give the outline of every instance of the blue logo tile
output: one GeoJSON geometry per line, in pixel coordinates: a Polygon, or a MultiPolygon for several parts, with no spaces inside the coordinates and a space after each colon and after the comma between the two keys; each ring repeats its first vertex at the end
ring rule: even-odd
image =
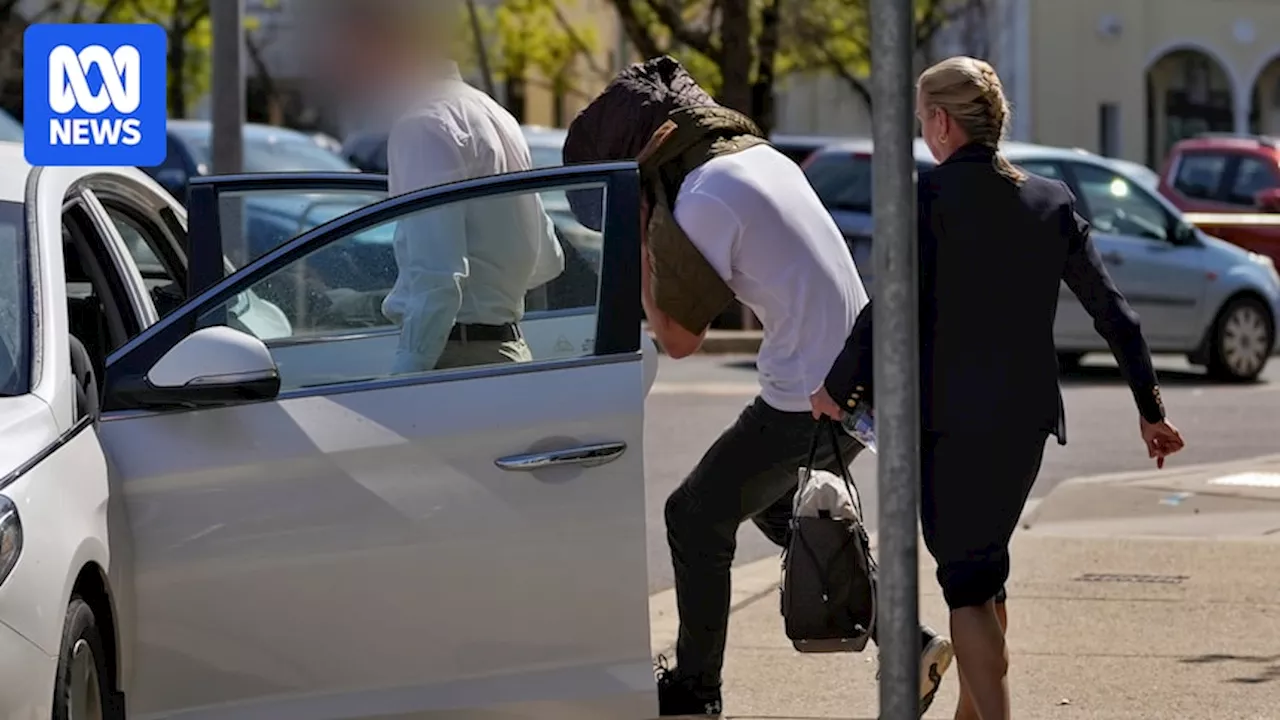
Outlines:
{"type": "Polygon", "coordinates": [[[152,24],[34,24],[26,30],[24,38],[24,93],[25,157],[30,164],[48,166],[157,166],[166,157],[166,35],[162,27],[152,24]]]}

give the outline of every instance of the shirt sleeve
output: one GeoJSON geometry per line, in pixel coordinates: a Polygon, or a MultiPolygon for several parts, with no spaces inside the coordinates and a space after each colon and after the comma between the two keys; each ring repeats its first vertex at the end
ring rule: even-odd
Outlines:
{"type": "Polygon", "coordinates": [[[722,199],[704,192],[694,191],[680,195],[674,211],[675,221],[720,277],[727,282],[731,279],[734,259],[742,231],[741,219],[722,199]]]}
{"type": "MultiPolygon", "coordinates": [[[[454,203],[415,213],[399,220],[395,241],[399,275],[395,289],[384,305],[384,314],[402,328],[393,366],[396,375],[433,369],[443,351],[461,306],[463,285],[469,274],[465,203],[454,203]]],[[[462,151],[465,140],[453,133],[441,118],[429,114],[407,118],[396,124],[390,136],[388,147],[389,190],[393,196],[464,179],[469,176],[462,151]]]]}
{"type": "Polygon", "coordinates": [[[538,288],[559,276],[565,270],[565,259],[563,250],[557,237],[554,221],[546,213],[540,197],[535,196],[535,224],[538,228],[536,240],[537,256],[533,272],[528,283],[528,289],[538,288]]]}

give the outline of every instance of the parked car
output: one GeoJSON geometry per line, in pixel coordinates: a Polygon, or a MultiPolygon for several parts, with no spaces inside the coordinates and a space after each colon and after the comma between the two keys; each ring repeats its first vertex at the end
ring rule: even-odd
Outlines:
{"type": "Polygon", "coordinates": [[[23,142],[24,138],[24,132],[23,125],[4,110],[0,109],[0,142],[23,142]]]}
{"type": "Polygon", "coordinates": [[[1214,134],[1208,134],[1179,142],[1171,149],[1161,176],[1160,192],[1187,215],[1190,222],[1237,245],[1280,261],[1280,138],[1214,134]]]}
{"type": "MultiPolygon", "coordinates": [[[[638,304],[638,172],[630,163],[558,168],[464,182],[384,200],[312,229],[224,278],[227,262],[207,245],[183,254],[188,228],[217,244],[234,244],[240,228],[202,210],[233,194],[332,191],[340,179],[330,174],[194,178],[190,212],[141,171],[118,168],[27,168],[19,144],[0,144],[0,678],[0,717],[38,718],[139,717],[305,717],[325,706],[348,718],[437,715],[647,718],[657,715],[649,648],[643,464],[643,407],[657,361],[642,335],[638,304]],[[275,278],[304,276],[309,258],[359,244],[362,235],[432,208],[586,185],[606,192],[605,278],[591,307],[564,309],[586,319],[592,333],[568,354],[557,350],[567,331],[554,317],[525,317],[533,362],[396,376],[388,371],[395,331],[323,327],[301,307],[283,309],[284,333],[255,330],[246,304],[275,278]],[[152,294],[160,286],[178,287],[178,305],[162,314],[152,294]]],[[[370,178],[350,173],[341,179],[359,191],[370,178]]]]}
{"type": "MultiPolygon", "coordinates": [[[[1131,178],[1131,163],[1104,158],[1089,152],[1010,142],[1002,146],[1007,158],[1028,171],[1067,182],[1078,199],[1077,210],[1093,224],[1093,240],[1115,281],[1142,318],[1144,332],[1154,352],[1186,354],[1193,363],[1206,366],[1214,377],[1235,381],[1253,380],[1262,372],[1275,346],[1276,319],[1280,314],[1280,279],[1270,258],[1240,248],[1205,233],[1187,222],[1178,208],[1150,188],[1150,179],[1131,178]]],[[[856,261],[873,293],[872,253],[871,140],[861,140],[825,148],[808,163],[805,171],[850,243],[856,261]]],[[[1077,363],[1085,353],[1109,350],[1079,302],[1064,284],[1054,333],[1064,367],[1077,363]]],[[[913,145],[917,169],[927,169],[936,164],[922,140],[913,145]]]]}
{"type": "MultiPolygon", "coordinates": [[[[386,173],[386,158],[387,134],[380,132],[365,132],[352,135],[344,144],[342,156],[355,166],[366,172],[386,173]]],[[[560,153],[566,134],[566,130],[527,125],[522,127],[534,153],[534,165],[538,167],[562,164],[560,153]],[[553,162],[551,155],[553,147],[556,155],[553,162]]],[[[837,142],[838,138],[824,136],[776,135],[770,140],[774,146],[798,164],[802,163],[817,150],[837,142]]]]}
{"type": "MultiPolygon", "coordinates": [[[[355,172],[356,168],[328,149],[312,136],[286,128],[251,123],[244,126],[244,147],[243,170],[250,173],[300,171],[338,172],[355,172]]],[[[167,158],[160,166],[143,169],[178,199],[185,199],[187,184],[191,178],[212,174],[212,123],[199,120],[169,120],[168,125],[167,158]]]]}

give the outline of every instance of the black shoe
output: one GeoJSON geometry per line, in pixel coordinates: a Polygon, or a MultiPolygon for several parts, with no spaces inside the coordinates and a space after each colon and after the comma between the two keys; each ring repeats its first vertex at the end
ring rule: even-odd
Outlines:
{"type": "Polygon", "coordinates": [[[722,710],[721,694],[719,688],[705,688],[686,678],[681,678],[667,666],[665,658],[660,656],[657,661],[655,671],[659,700],[659,715],[664,717],[677,716],[720,717],[722,710]]]}

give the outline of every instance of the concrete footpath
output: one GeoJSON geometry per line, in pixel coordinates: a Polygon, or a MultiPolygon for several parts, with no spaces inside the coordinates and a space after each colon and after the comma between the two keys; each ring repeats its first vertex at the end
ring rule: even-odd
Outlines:
{"type": "MultiPolygon", "coordinates": [[[[1280,455],[1236,463],[1066,481],[1027,514],[1013,544],[1014,572],[1009,586],[1014,717],[1021,719],[1266,720],[1280,718],[1280,455]]],[[[875,718],[878,711],[875,652],[844,656],[804,656],[794,652],[782,631],[777,599],[778,562],[771,559],[734,569],[735,592],[725,689],[727,717],[749,719],[875,718]]],[[[668,591],[650,599],[654,652],[668,653],[675,634],[674,596],[668,591]]],[[[934,580],[932,560],[921,555],[921,619],[939,629],[946,629],[946,611],[934,580]]],[[[928,718],[951,718],[955,706],[956,684],[953,666],[928,718]]]]}

